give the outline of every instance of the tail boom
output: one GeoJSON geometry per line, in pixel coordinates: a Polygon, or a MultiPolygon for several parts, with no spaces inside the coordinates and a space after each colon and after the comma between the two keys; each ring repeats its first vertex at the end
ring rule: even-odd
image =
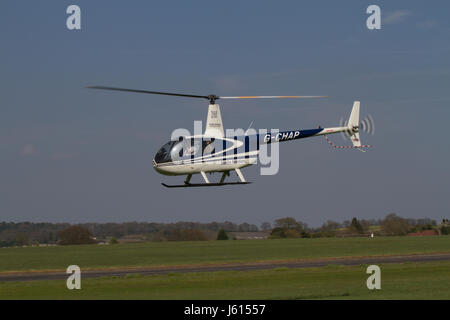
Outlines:
{"type": "MultiPolygon", "coordinates": [[[[360,105],[360,101],[354,101],[351,113],[347,124],[343,126],[337,127],[322,128],[303,130],[293,130],[280,132],[270,133],[265,134],[260,141],[263,143],[272,143],[281,142],[305,138],[324,135],[328,142],[331,143],[326,137],[326,135],[344,132],[349,136],[352,142],[352,146],[347,146],[350,148],[357,148],[370,147],[370,146],[361,144],[359,132],[359,123],[360,105]]],[[[333,144],[331,144],[335,147],[339,147],[333,144]]]]}

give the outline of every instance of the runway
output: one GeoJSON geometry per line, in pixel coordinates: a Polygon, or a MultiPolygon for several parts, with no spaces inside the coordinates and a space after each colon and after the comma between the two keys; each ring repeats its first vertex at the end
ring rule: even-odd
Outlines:
{"type": "MultiPolygon", "coordinates": [[[[360,257],[328,258],[309,260],[279,262],[275,261],[252,263],[237,263],[206,265],[160,267],[132,268],[92,270],[84,270],[81,266],[81,275],[82,279],[87,278],[110,277],[114,276],[123,277],[129,274],[152,275],[158,275],[172,273],[210,272],[219,271],[239,271],[262,270],[287,267],[288,268],[299,268],[322,267],[332,265],[337,265],[352,266],[370,264],[402,263],[407,262],[424,262],[443,261],[450,260],[450,253],[437,253],[433,254],[424,254],[406,255],[384,256],[360,257]]],[[[57,272],[50,272],[28,272],[0,273],[0,282],[9,281],[26,281],[49,280],[67,279],[68,275],[65,271],[57,272]]]]}

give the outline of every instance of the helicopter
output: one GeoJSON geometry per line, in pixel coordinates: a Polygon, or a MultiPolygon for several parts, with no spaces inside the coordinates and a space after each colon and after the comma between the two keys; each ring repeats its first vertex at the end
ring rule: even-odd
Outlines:
{"type": "MultiPolygon", "coordinates": [[[[181,136],[164,144],[157,152],[153,159],[153,168],[162,175],[173,176],[185,175],[186,179],[182,185],[170,185],[162,183],[166,188],[195,187],[203,187],[250,184],[242,174],[241,169],[257,163],[257,158],[260,151],[261,145],[296,140],[311,137],[340,133],[349,137],[353,145],[340,148],[350,147],[361,150],[370,145],[362,145],[360,140],[359,125],[360,101],[354,101],[348,121],[341,121],[341,125],[336,127],[294,130],[249,134],[245,131],[244,135],[229,137],[225,136],[220,108],[216,101],[220,99],[261,99],[284,98],[327,98],[325,96],[218,96],[213,94],[207,95],[199,95],[153,91],[101,86],[89,86],[85,88],[161,95],[205,99],[209,101],[205,132],[199,135],[181,136]],[[210,182],[206,173],[222,173],[219,182],[210,182]],[[239,181],[233,182],[225,182],[225,178],[233,171],[237,174],[239,181]],[[200,174],[205,183],[190,183],[193,174],[200,174]],[[251,142],[253,142],[254,150],[250,150],[251,142]]],[[[337,147],[327,140],[332,146],[337,147]]]]}

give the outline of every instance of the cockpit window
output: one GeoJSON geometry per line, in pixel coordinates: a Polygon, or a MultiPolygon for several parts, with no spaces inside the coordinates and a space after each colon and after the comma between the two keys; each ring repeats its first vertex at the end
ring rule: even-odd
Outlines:
{"type": "Polygon", "coordinates": [[[185,139],[181,138],[177,141],[171,141],[163,145],[158,151],[154,158],[156,163],[161,163],[182,161],[191,160],[202,156],[209,156],[215,152],[215,146],[214,139],[185,139]]]}
{"type": "Polygon", "coordinates": [[[154,160],[155,160],[156,163],[160,163],[169,162],[171,161],[170,153],[172,146],[178,142],[179,141],[170,141],[161,147],[155,156],[154,160]]]}
{"type": "Polygon", "coordinates": [[[207,156],[213,154],[215,151],[215,142],[214,144],[215,139],[213,138],[209,140],[203,140],[202,144],[203,156],[207,156]]]}

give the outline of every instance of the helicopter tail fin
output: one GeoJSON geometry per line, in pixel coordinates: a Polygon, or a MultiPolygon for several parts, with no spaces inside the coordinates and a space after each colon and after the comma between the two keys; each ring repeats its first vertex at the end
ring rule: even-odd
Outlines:
{"type": "Polygon", "coordinates": [[[361,147],[361,144],[359,132],[359,123],[360,105],[360,101],[354,101],[353,107],[348,121],[348,133],[354,147],[361,147]]]}

